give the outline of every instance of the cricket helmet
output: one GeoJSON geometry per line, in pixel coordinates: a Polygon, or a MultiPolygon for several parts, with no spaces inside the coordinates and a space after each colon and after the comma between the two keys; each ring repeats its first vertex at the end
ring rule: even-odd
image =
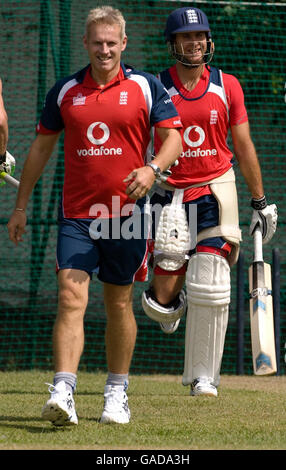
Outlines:
{"type": "Polygon", "coordinates": [[[170,53],[174,58],[185,65],[190,67],[197,66],[197,64],[192,64],[186,59],[182,53],[176,50],[175,41],[175,34],[180,33],[187,32],[202,31],[206,33],[207,45],[207,49],[203,58],[203,63],[208,64],[212,59],[214,51],[214,44],[211,38],[211,32],[207,16],[202,10],[194,7],[185,7],[174,10],[167,19],[166,25],[164,33],[166,42],[167,42],[170,53]]]}
{"type": "Polygon", "coordinates": [[[197,8],[193,7],[185,7],[174,10],[168,17],[164,34],[167,42],[170,42],[173,34],[190,31],[205,31],[207,34],[207,38],[210,39],[211,33],[209,24],[208,19],[205,13],[201,10],[197,8]]]}

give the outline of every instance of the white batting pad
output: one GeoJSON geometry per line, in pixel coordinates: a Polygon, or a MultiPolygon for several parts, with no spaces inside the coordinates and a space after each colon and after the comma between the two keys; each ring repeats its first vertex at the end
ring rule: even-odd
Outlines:
{"type": "Polygon", "coordinates": [[[188,310],[186,326],[185,341],[185,358],[183,378],[182,382],[185,385],[191,384],[193,380],[199,377],[207,377],[216,387],[219,383],[219,376],[224,347],[225,337],[228,321],[228,309],[230,301],[230,268],[228,263],[225,258],[214,254],[201,253],[197,253],[190,258],[186,278],[186,283],[188,310]]]}
{"type": "Polygon", "coordinates": [[[183,190],[176,190],[171,205],[164,206],[161,212],[156,232],[154,250],[154,263],[159,265],[163,269],[170,271],[174,271],[182,267],[188,258],[187,255],[190,249],[191,241],[190,232],[184,207],[182,206],[183,190]]]}

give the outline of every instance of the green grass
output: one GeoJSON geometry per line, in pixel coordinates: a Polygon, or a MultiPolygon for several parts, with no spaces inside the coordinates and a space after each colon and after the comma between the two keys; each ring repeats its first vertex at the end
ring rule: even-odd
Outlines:
{"type": "Polygon", "coordinates": [[[78,389],[75,397],[79,423],[78,427],[64,428],[56,428],[40,419],[41,408],[49,396],[45,382],[51,382],[53,373],[49,372],[31,371],[27,372],[0,372],[0,450],[20,449],[81,450],[110,449],[187,450],[286,450],[285,377],[252,377],[222,376],[218,398],[202,397],[189,397],[189,387],[182,387],[180,376],[131,376],[128,394],[132,418],[128,425],[99,424],[103,403],[103,391],[106,375],[102,373],[78,373],[78,389]]]}

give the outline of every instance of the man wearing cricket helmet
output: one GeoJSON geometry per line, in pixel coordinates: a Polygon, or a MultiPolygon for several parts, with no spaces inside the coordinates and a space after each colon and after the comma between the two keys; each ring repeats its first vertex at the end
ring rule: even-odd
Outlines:
{"type": "MultiPolygon", "coordinates": [[[[207,16],[199,9],[191,6],[177,9],[170,14],[166,22],[165,39],[175,64],[158,75],[166,88],[180,115],[183,125],[183,150],[177,166],[172,168],[172,174],[152,198],[153,205],[159,200],[166,204],[172,201],[171,205],[165,206],[161,214],[156,233],[154,254],[154,275],[150,288],[142,295],[142,304],[147,315],[158,322],[165,333],[173,333],[177,328],[183,314],[188,310],[185,337],[185,356],[183,384],[191,386],[191,396],[205,395],[216,396],[226,333],[231,290],[230,269],[237,261],[241,236],[239,225],[237,197],[234,171],[232,167],[233,155],[227,144],[228,130],[231,134],[235,156],[250,192],[253,211],[250,229],[252,235],[257,224],[261,225],[264,244],[271,239],[276,229],[277,219],[276,205],[268,205],[265,197],[260,166],[250,134],[247,112],[244,103],[244,95],[238,80],[233,76],[209,65],[215,51],[207,16]],[[188,240],[193,224],[196,224],[196,240],[188,240]],[[192,216],[194,207],[197,213],[196,218],[192,216]],[[186,296],[182,288],[186,282],[186,296]]],[[[155,146],[159,145],[155,134],[155,146]]]]}

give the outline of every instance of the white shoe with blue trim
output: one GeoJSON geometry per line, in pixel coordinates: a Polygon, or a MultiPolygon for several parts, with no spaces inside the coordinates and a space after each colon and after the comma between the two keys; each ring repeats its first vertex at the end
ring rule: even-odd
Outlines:
{"type": "Polygon", "coordinates": [[[100,423],[116,423],[125,424],[129,423],[131,415],[128,405],[128,398],[126,393],[127,387],[119,385],[106,385],[104,388],[104,409],[101,418],[100,423]]]}
{"type": "Polygon", "coordinates": [[[72,393],[66,389],[66,385],[64,381],[60,381],[56,386],[49,384],[49,392],[51,393],[51,397],[44,406],[42,410],[42,419],[50,421],[53,425],[58,426],[69,426],[78,424],[78,420],[75,409],[75,405],[72,393]]]}

